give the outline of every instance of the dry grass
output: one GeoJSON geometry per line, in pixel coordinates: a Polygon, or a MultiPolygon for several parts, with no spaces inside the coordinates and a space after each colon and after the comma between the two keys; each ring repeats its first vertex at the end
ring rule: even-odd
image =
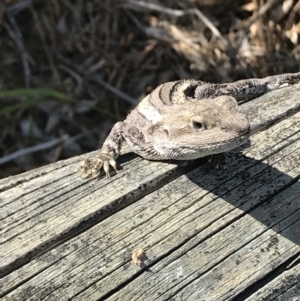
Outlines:
{"type": "Polygon", "coordinates": [[[28,0],[7,0],[0,3],[0,55],[1,59],[0,70],[0,157],[0,178],[100,147],[110,128],[116,120],[123,119],[135,103],[160,83],[181,78],[192,78],[216,82],[225,82],[252,77],[262,77],[272,74],[300,71],[300,0],[294,0],[185,0],[154,0],[150,1],[126,0],[54,0],[50,1],[28,0]]]}

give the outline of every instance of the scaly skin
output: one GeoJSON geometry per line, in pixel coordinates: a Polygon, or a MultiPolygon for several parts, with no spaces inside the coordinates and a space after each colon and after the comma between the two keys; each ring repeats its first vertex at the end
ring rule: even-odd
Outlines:
{"type": "Polygon", "coordinates": [[[255,98],[268,92],[300,81],[300,72],[292,74],[282,74],[259,79],[248,79],[226,84],[215,84],[192,80],[183,80],[165,83],[159,86],[143,99],[124,121],[115,124],[97,156],[86,159],[81,165],[80,171],[83,178],[90,175],[95,179],[103,168],[108,178],[110,175],[110,166],[117,171],[116,160],[120,153],[122,142],[126,141],[133,151],[148,160],[188,160],[225,152],[235,148],[246,142],[249,137],[250,126],[246,117],[239,111],[238,102],[255,98]]]}

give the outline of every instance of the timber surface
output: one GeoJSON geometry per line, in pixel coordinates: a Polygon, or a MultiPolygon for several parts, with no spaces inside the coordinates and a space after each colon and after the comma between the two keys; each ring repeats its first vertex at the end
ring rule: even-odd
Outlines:
{"type": "MultiPolygon", "coordinates": [[[[300,124],[300,85],[273,92],[260,99],[267,101],[272,99],[285,101],[284,109],[292,115],[271,126],[268,120],[262,121],[268,128],[252,136],[250,144],[229,154],[226,170],[209,170],[202,160],[189,163],[149,162],[131,154],[121,157],[122,171],[108,179],[102,177],[95,181],[79,179],[77,171],[83,156],[63,161],[0,181],[0,297],[4,300],[162,300],[278,300],[300,300],[300,124]],[[141,266],[133,265],[130,254],[139,247],[146,251],[141,266]]],[[[272,111],[262,105],[264,118],[272,111]]],[[[243,109],[251,115],[251,104],[246,104],[243,109]]],[[[280,106],[276,115],[284,117],[280,106]]],[[[254,119],[254,128],[258,125],[254,119]]]]}

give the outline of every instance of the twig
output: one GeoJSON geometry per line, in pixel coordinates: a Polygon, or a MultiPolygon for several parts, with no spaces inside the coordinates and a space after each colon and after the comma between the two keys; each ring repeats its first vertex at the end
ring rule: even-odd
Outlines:
{"type": "Polygon", "coordinates": [[[300,9],[300,0],[295,4],[295,5],[292,10],[288,17],[288,19],[285,25],[286,28],[290,28],[293,24],[293,20],[294,20],[296,13],[297,15],[300,9]]]}
{"type": "Polygon", "coordinates": [[[13,40],[16,45],[21,56],[22,63],[24,72],[25,83],[27,88],[30,87],[30,79],[31,75],[30,64],[35,65],[35,61],[33,59],[28,53],[25,48],[23,39],[22,34],[13,16],[8,13],[6,15],[9,22],[4,22],[3,26],[5,27],[12,40],[13,40]]]}
{"type": "Polygon", "coordinates": [[[252,16],[250,18],[246,23],[246,25],[245,24],[242,26],[245,26],[248,28],[254,23],[261,17],[269,11],[278,1],[279,0],[271,0],[269,1],[268,1],[262,6],[260,8],[257,13],[256,13],[252,16]]]}
{"type": "MultiPolygon", "coordinates": [[[[56,84],[60,84],[61,83],[61,79],[60,78],[59,73],[54,63],[54,60],[51,48],[48,41],[47,37],[50,36],[51,38],[51,34],[50,32],[46,33],[42,24],[41,19],[44,20],[44,14],[39,14],[36,9],[34,9],[31,5],[30,9],[35,25],[35,27],[41,39],[43,48],[49,62],[52,73],[55,80],[56,84]]],[[[53,39],[50,38],[50,44],[52,42],[53,44],[53,39]]]]}
{"type": "Polygon", "coordinates": [[[109,91],[128,102],[130,105],[134,105],[135,106],[138,102],[136,99],[125,93],[119,90],[103,80],[100,76],[83,70],[79,67],[78,67],[73,63],[69,60],[57,52],[56,56],[58,60],[59,60],[68,67],[74,70],[75,70],[76,73],[80,74],[86,78],[90,81],[92,81],[100,85],[109,91]]]}
{"type": "Polygon", "coordinates": [[[222,36],[220,32],[215,26],[200,10],[195,8],[193,9],[180,10],[176,9],[166,8],[154,3],[148,3],[143,1],[129,0],[115,0],[115,2],[120,2],[124,6],[126,6],[135,9],[143,9],[156,11],[177,17],[181,17],[187,15],[195,15],[210,29],[213,34],[214,35],[218,38],[227,46],[229,45],[228,41],[222,36]]]}
{"type": "Polygon", "coordinates": [[[13,16],[17,15],[18,14],[29,7],[37,3],[43,1],[41,0],[24,0],[19,2],[18,2],[9,6],[6,10],[7,13],[12,15],[13,16]]]}
{"type": "Polygon", "coordinates": [[[27,155],[35,152],[43,150],[48,149],[60,143],[64,142],[69,139],[75,139],[73,138],[69,138],[69,136],[68,135],[64,135],[60,138],[57,138],[47,142],[31,147],[26,148],[19,150],[1,158],[0,159],[0,165],[4,164],[8,162],[16,159],[21,156],[27,155]]]}
{"type": "Polygon", "coordinates": [[[93,73],[97,71],[103,67],[106,63],[105,59],[101,59],[100,61],[89,68],[89,72],[93,73]]]}
{"type": "Polygon", "coordinates": [[[71,69],[68,67],[63,65],[59,65],[59,69],[60,69],[66,72],[72,76],[77,82],[78,86],[78,91],[82,91],[83,87],[83,81],[79,74],[75,72],[71,69]]]}
{"type": "Polygon", "coordinates": [[[175,41],[172,37],[166,37],[165,29],[152,27],[148,26],[147,27],[142,25],[137,18],[136,18],[128,11],[126,12],[132,20],[136,25],[138,29],[139,29],[145,34],[148,36],[150,36],[165,42],[172,43],[175,41]]]}

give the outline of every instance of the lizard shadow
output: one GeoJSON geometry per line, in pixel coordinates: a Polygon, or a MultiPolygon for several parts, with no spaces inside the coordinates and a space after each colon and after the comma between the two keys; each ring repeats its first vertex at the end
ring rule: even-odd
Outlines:
{"type": "MultiPolygon", "coordinates": [[[[246,214],[250,215],[266,227],[264,231],[271,229],[298,245],[300,245],[299,223],[300,217],[300,184],[298,181],[300,177],[300,167],[298,163],[298,155],[294,152],[287,153],[288,147],[282,150],[261,156],[265,159],[260,160],[244,155],[242,151],[246,149],[250,146],[250,141],[248,143],[227,154],[227,160],[226,169],[214,169],[209,162],[208,157],[197,159],[192,162],[171,160],[160,162],[176,164],[185,176],[202,190],[205,190],[197,200],[190,202],[188,200],[191,187],[189,185],[178,188],[185,191],[187,203],[191,206],[197,202],[201,205],[203,202],[203,207],[213,203],[216,199],[221,198],[233,206],[232,208],[222,216],[215,216],[215,223],[222,217],[230,213],[236,208],[241,210],[240,215],[246,214]]],[[[122,162],[139,156],[133,153],[129,153],[128,157],[124,157],[122,162]]]]}
{"type": "Polygon", "coordinates": [[[241,152],[242,148],[238,150],[230,153],[226,170],[206,169],[206,163],[200,165],[191,171],[185,174],[187,178],[202,189],[208,191],[196,201],[203,202],[203,207],[213,202],[218,198],[221,198],[233,206],[232,208],[222,216],[216,217],[215,221],[228,214],[237,208],[241,210],[240,215],[248,214],[265,226],[264,232],[271,229],[298,245],[300,245],[300,234],[299,230],[300,222],[300,184],[298,181],[300,177],[300,168],[297,154],[293,153],[286,154],[279,151],[263,161],[248,157],[241,152]],[[213,194],[215,197],[208,196],[208,192],[213,194]]]}

